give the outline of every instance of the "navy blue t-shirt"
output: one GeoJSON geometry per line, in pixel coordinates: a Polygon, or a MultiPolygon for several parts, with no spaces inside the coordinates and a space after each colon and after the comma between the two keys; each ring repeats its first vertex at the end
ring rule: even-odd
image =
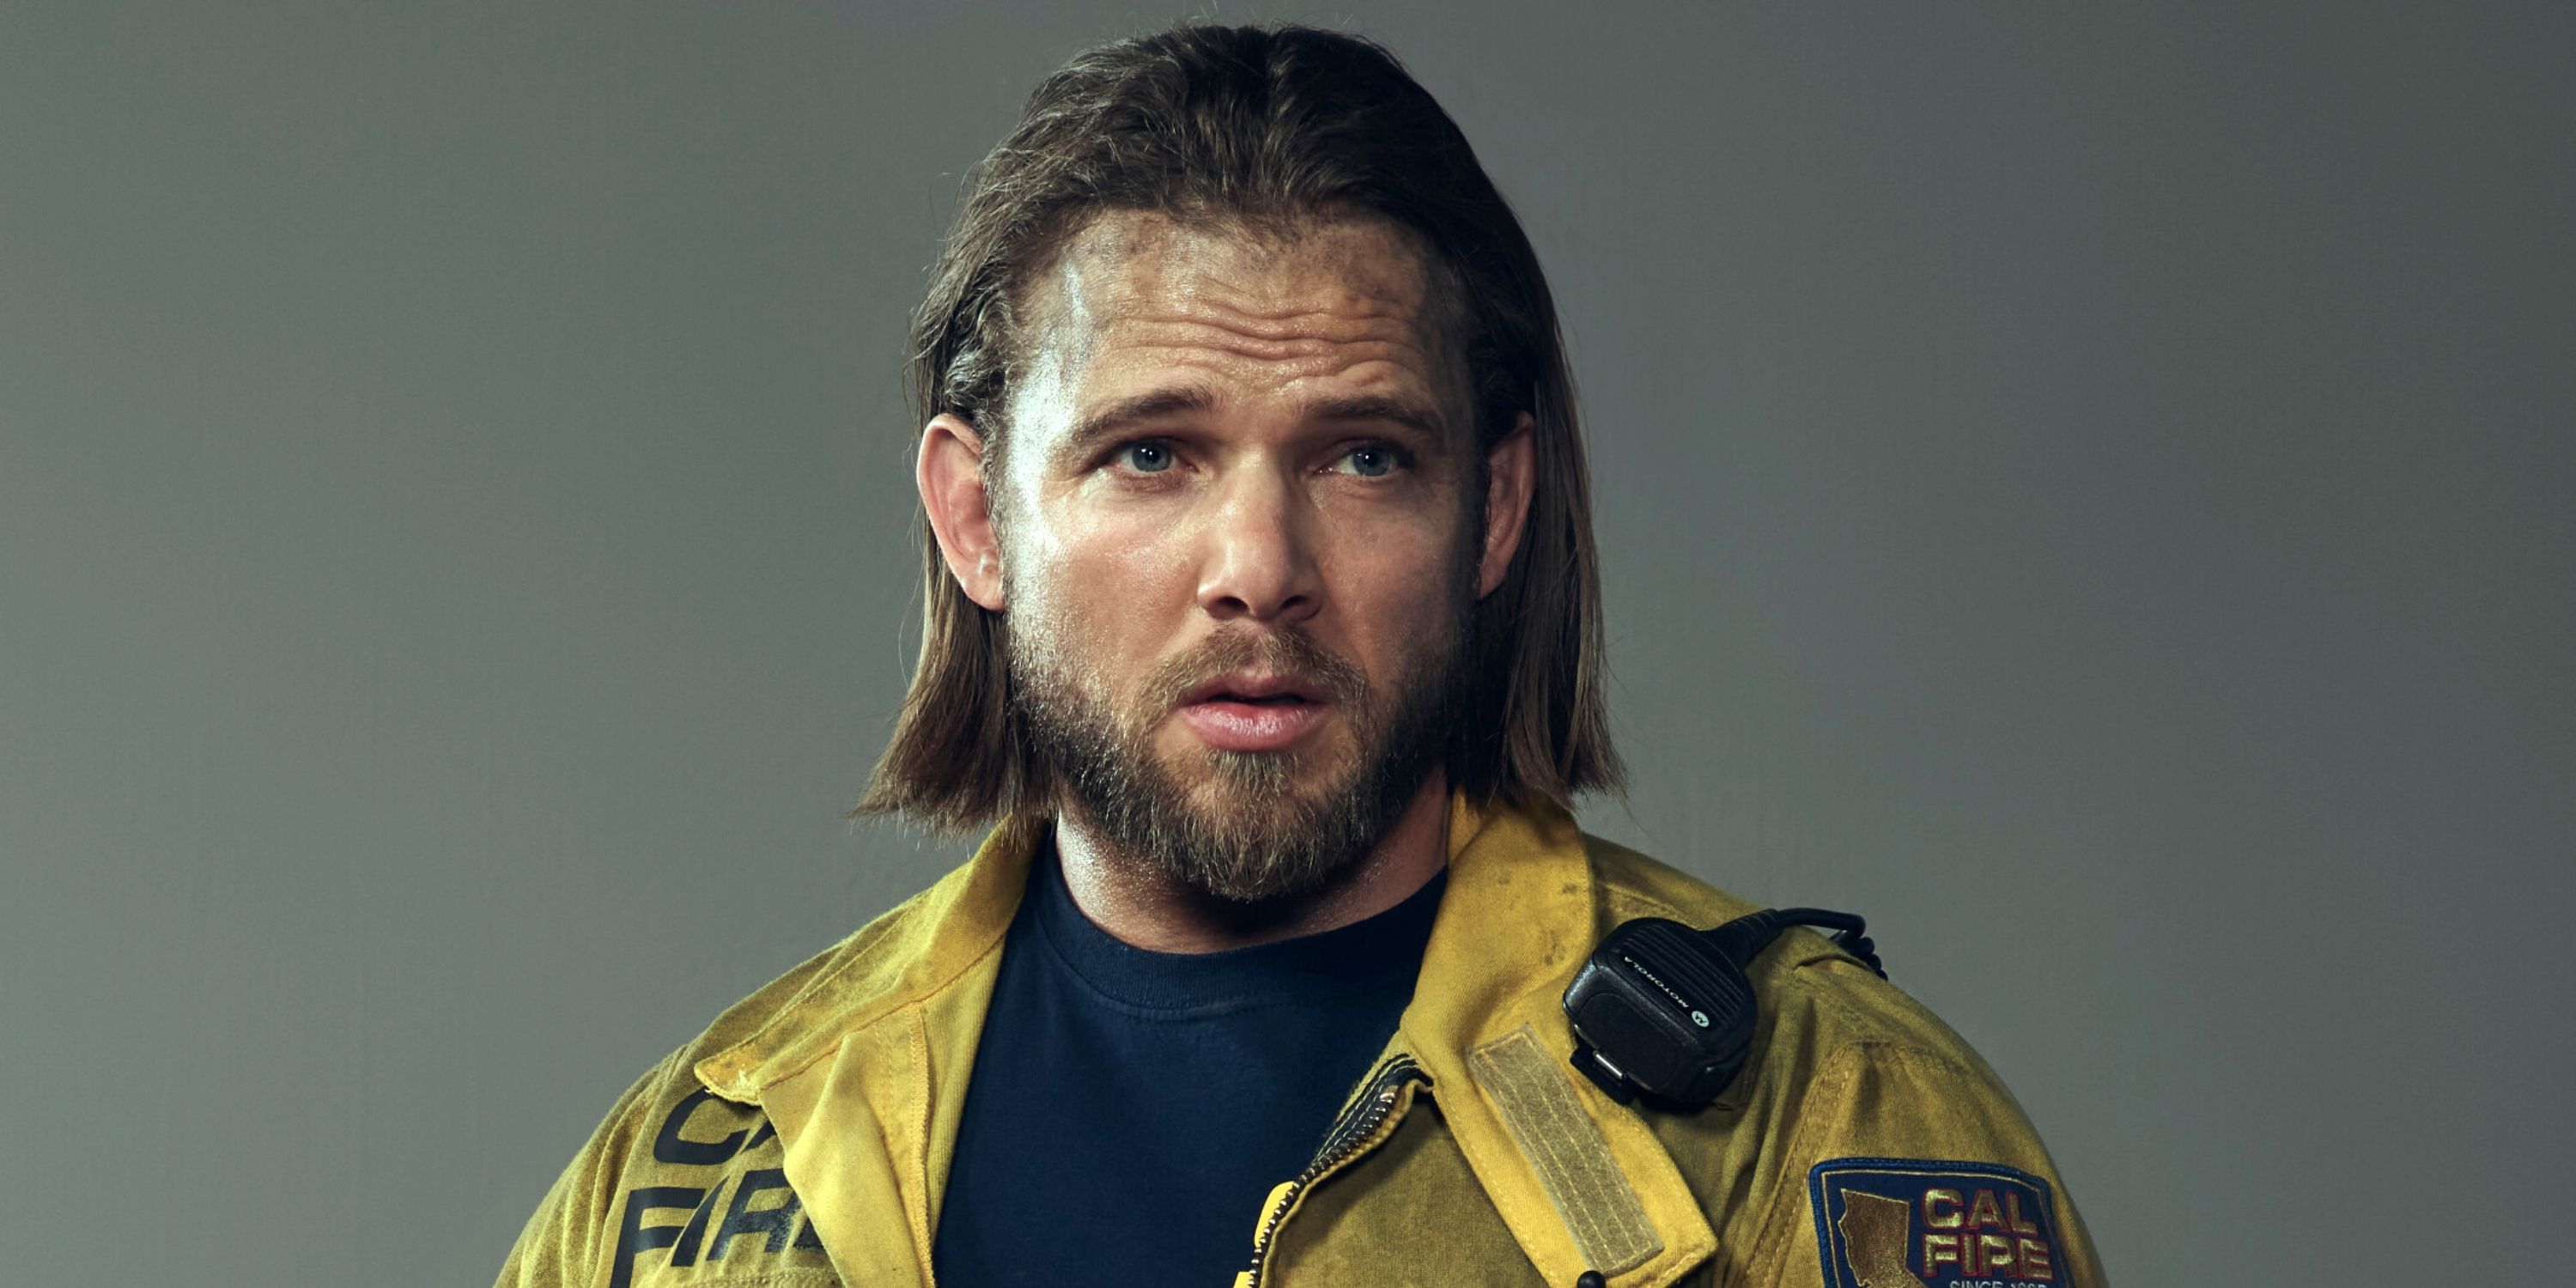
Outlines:
{"type": "Polygon", "coordinates": [[[1307,1165],[1341,1105],[1384,1048],[1412,991],[1446,874],[1381,915],[1308,937],[1211,954],[1163,954],[1126,945],[1092,924],[1072,901],[1050,845],[1041,851],[1008,938],[972,1072],[934,1243],[935,1274],[942,1287],[1223,1284],[1248,1263],[1263,1200],[1307,1165]]]}

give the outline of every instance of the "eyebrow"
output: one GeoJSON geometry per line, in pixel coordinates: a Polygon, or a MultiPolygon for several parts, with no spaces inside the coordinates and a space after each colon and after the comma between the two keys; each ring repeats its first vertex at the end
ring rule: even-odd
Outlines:
{"type": "MultiPolygon", "coordinates": [[[[1150,391],[1121,399],[1082,418],[1061,446],[1060,454],[1069,457],[1086,456],[1104,444],[1128,433],[1139,423],[1168,416],[1206,413],[1216,408],[1215,394],[1201,386],[1181,386],[1150,391]]],[[[1446,425],[1436,410],[1397,398],[1375,395],[1359,395],[1319,400],[1302,409],[1305,419],[1330,422],[1384,422],[1407,427],[1434,444],[1446,441],[1446,425]]]]}
{"type": "Polygon", "coordinates": [[[1307,406],[1306,415],[1312,419],[1330,421],[1382,421],[1407,427],[1434,443],[1446,441],[1446,425],[1437,410],[1392,397],[1362,395],[1324,400],[1307,406]]]}
{"type": "Polygon", "coordinates": [[[1135,423],[1171,415],[1208,412],[1216,405],[1213,393],[1201,386],[1182,386],[1155,390],[1123,398],[1084,417],[1066,439],[1059,453],[1066,456],[1086,456],[1102,444],[1126,433],[1135,423]]]}

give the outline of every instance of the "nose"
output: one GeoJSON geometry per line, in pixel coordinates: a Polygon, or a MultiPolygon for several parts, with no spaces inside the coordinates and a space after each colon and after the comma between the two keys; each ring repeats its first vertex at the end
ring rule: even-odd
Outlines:
{"type": "Polygon", "coordinates": [[[1225,482],[1211,514],[1196,597],[1201,609],[1221,621],[1241,619],[1262,623],[1295,623],[1311,617],[1321,608],[1322,589],[1314,542],[1314,526],[1320,519],[1294,481],[1272,470],[1241,470],[1225,482]]]}

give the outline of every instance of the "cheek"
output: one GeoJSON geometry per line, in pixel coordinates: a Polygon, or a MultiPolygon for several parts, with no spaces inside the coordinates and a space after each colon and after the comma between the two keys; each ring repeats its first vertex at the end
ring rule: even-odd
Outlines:
{"type": "Polygon", "coordinates": [[[1026,541],[1014,541],[1010,555],[1012,613],[1026,613],[1026,626],[1044,633],[1050,646],[1094,674],[1137,669],[1152,663],[1157,642],[1170,633],[1170,617],[1190,604],[1191,567],[1167,525],[1092,515],[1043,514],[1026,541]]]}
{"type": "Polygon", "coordinates": [[[1403,670],[1403,661],[1435,646],[1450,626],[1462,574],[1458,563],[1464,557],[1453,529],[1426,523],[1353,528],[1344,540],[1336,540],[1326,573],[1333,601],[1373,677],[1384,682],[1403,670]]]}

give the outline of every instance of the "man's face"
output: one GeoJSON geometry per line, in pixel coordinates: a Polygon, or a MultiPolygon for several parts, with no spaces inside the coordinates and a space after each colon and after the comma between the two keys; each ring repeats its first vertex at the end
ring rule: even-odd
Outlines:
{"type": "Polygon", "coordinates": [[[1289,239],[1177,227],[1152,215],[1113,214],[1093,221],[1026,301],[1026,348],[1007,414],[1007,446],[986,462],[1014,687],[1035,736],[1063,773],[1076,807],[1117,846],[1189,887],[1239,901],[1306,892],[1367,851],[1437,765],[1465,679],[1466,632],[1479,579],[1479,474],[1458,366],[1433,321],[1424,266],[1402,236],[1377,222],[1326,222],[1289,239]]]}

